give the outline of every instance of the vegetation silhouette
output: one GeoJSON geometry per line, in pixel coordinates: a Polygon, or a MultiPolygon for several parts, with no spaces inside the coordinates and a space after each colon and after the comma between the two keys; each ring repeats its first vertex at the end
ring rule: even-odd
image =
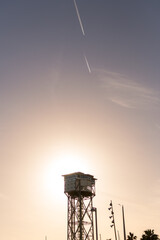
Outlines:
{"type": "Polygon", "coordinates": [[[127,240],[136,240],[137,238],[138,237],[134,235],[134,233],[129,232],[129,234],[127,236],[127,240]]]}
{"type": "Polygon", "coordinates": [[[153,230],[149,229],[147,230],[145,230],[143,235],[142,236],[140,240],[160,240],[158,235],[154,233],[154,230],[152,229],[153,230]]]}

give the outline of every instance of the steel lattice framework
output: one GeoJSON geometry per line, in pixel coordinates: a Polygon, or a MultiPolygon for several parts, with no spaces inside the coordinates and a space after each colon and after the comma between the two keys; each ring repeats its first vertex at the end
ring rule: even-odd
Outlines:
{"type": "Polygon", "coordinates": [[[65,179],[65,193],[67,196],[68,200],[68,204],[67,235],[67,240],[94,240],[93,211],[93,198],[95,195],[95,180],[92,175],[85,174],[81,173],[77,172],[79,173],[68,174],[70,175],[64,175],[65,179]]]}

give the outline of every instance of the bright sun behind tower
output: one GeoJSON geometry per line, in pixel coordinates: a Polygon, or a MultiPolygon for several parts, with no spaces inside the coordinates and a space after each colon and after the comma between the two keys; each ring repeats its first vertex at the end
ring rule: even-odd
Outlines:
{"type": "Polygon", "coordinates": [[[64,181],[62,175],[69,174],[75,172],[82,172],[87,173],[88,171],[88,167],[86,162],[84,158],[77,154],[73,153],[65,152],[66,153],[59,154],[56,158],[51,156],[49,158],[47,166],[45,168],[43,176],[43,186],[45,193],[51,197],[55,195],[55,191],[58,198],[63,195],[64,181]]]}

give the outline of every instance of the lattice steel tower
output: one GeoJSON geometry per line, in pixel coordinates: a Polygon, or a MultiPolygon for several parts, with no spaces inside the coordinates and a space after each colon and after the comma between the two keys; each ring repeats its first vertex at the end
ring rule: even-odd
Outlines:
{"type": "Polygon", "coordinates": [[[95,195],[95,180],[96,180],[92,175],[86,174],[79,172],[75,172],[75,173],[64,175],[64,192],[67,196],[68,200],[68,215],[67,236],[67,240],[94,240],[94,236],[93,215],[93,198],[95,195]]]}

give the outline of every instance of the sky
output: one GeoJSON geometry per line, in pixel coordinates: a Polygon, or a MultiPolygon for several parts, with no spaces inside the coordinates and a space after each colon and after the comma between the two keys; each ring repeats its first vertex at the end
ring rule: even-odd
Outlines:
{"type": "Polygon", "coordinates": [[[118,204],[124,205],[127,235],[131,231],[140,238],[145,229],[154,229],[160,235],[159,223],[160,215],[160,177],[159,173],[160,165],[160,79],[160,43],[160,17],[159,13],[160,5],[159,0],[118,0],[57,0],[49,1],[36,0],[20,1],[2,0],[0,10],[0,213],[0,234],[2,240],[44,240],[46,235],[48,240],[55,239],[67,239],[67,198],[64,193],[64,180],[62,175],[78,171],[90,174],[97,178],[96,185],[96,195],[93,200],[98,216],[98,230],[102,240],[115,238],[109,217],[108,207],[111,199],[114,207],[116,227],[123,240],[121,206],[118,204]]]}

